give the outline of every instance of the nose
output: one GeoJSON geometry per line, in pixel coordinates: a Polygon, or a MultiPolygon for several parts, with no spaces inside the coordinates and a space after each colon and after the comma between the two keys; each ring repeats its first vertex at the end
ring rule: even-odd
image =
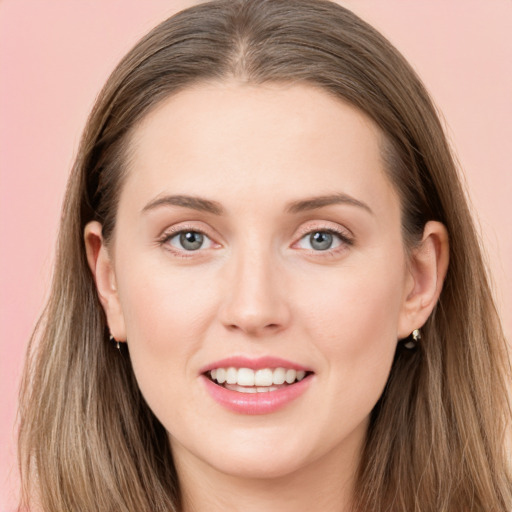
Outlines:
{"type": "Polygon", "coordinates": [[[223,302],[220,308],[220,319],[223,325],[230,331],[239,331],[254,337],[262,337],[280,332],[288,326],[291,314],[284,286],[283,273],[269,251],[262,250],[260,245],[259,251],[247,250],[234,257],[230,264],[229,276],[227,280],[223,302]]]}

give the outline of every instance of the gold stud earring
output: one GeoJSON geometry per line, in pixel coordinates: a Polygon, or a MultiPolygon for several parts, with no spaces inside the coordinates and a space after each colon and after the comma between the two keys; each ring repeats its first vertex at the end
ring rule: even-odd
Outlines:
{"type": "Polygon", "coordinates": [[[404,342],[404,347],[411,350],[412,349],[416,348],[418,344],[421,339],[421,334],[420,329],[415,329],[411,334],[407,342],[405,344],[404,342]]]}

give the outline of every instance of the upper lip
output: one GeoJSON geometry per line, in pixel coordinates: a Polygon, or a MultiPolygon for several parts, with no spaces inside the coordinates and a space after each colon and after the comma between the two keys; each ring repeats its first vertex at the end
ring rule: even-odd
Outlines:
{"type": "Polygon", "coordinates": [[[255,370],[267,368],[282,368],[300,370],[308,372],[312,371],[311,369],[303,365],[279,357],[267,356],[252,358],[244,356],[232,356],[211,363],[200,369],[200,373],[203,374],[217,368],[226,368],[230,367],[241,368],[247,368],[255,370]]]}

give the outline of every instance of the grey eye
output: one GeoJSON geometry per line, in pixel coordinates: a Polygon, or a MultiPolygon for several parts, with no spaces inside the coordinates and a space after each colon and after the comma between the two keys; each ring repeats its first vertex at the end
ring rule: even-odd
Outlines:
{"type": "Polygon", "coordinates": [[[202,247],[205,237],[203,234],[195,231],[184,231],[177,234],[170,240],[171,245],[187,251],[194,251],[199,249],[202,247]]]}
{"type": "Polygon", "coordinates": [[[331,248],[333,241],[333,234],[325,231],[318,231],[310,234],[309,239],[310,244],[313,249],[321,251],[331,248]]]}
{"type": "Polygon", "coordinates": [[[298,248],[316,251],[326,251],[337,248],[344,244],[346,245],[350,245],[350,241],[342,235],[328,229],[318,230],[309,232],[300,239],[298,243],[298,248]]]}

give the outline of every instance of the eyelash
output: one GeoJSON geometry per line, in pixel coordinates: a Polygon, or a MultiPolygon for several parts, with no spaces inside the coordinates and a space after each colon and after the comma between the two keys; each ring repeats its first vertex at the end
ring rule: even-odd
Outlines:
{"type": "Polygon", "coordinates": [[[325,250],[303,249],[304,250],[311,254],[322,257],[336,257],[340,251],[341,252],[354,244],[354,239],[345,231],[336,229],[331,227],[319,228],[307,228],[301,231],[300,238],[294,245],[315,233],[327,233],[335,236],[339,239],[340,243],[339,247],[330,248],[325,250]]]}
{"type": "Polygon", "coordinates": [[[166,250],[170,251],[174,256],[181,258],[188,258],[193,257],[195,252],[196,253],[200,251],[194,251],[178,250],[171,246],[168,242],[175,237],[180,235],[184,233],[190,233],[188,232],[198,233],[212,240],[210,236],[203,230],[196,227],[179,226],[179,229],[175,229],[171,228],[168,232],[167,230],[158,241],[159,246],[165,246],[166,250]]]}
{"type": "MultiPolygon", "coordinates": [[[[341,251],[354,244],[354,239],[344,231],[331,228],[316,228],[312,229],[306,229],[301,232],[299,240],[293,244],[295,245],[306,237],[316,233],[327,233],[336,236],[341,242],[339,246],[332,249],[321,250],[307,249],[302,249],[321,257],[332,257],[337,255],[341,251]]],[[[162,237],[157,241],[160,246],[167,245],[166,250],[168,250],[178,257],[183,258],[188,258],[193,257],[195,252],[200,252],[200,250],[195,251],[177,250],[168,243],[173,238],[184,233],[192,232],[200,234],[213,241],[211,237],[203,230],[196,227],[189,227],[183,226],[178,229],[165,232],[162,237]]]]}

